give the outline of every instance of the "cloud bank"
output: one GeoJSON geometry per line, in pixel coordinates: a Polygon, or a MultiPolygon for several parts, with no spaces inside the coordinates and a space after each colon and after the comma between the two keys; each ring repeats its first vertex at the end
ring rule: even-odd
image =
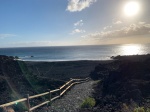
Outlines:
{"type": "Polygon", "coordinates": [[[97,1],[95,0],[69,0],[68,5],[66,10],[70,11],[71,12],[81,11],[86,8],[91,7],[89,6],[95,2],[97,1]]]}
{"type": "Polygon", "coordinates": [[[132,24],[127,27],[124,27],[118,30],[104,31],[93,33],[83,36],[81,37],[85,38],[100,39],[104,39],[108,38],[112,39],[110,38],[126,37],[139,35],[143,35],[150,34],[150,24],[145,24],[143,21],[141,24],[141,22],[137,24],[132,24]]]}

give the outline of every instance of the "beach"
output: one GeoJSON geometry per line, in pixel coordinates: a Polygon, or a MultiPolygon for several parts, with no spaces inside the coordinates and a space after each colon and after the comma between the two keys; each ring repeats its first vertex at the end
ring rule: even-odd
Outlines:
{"type": "Polygon", "coordinates": [[[98,61],[100,60],[94,61],[90,60],[86,61],[82,61],[81,60],[77,61],[68,61],[52,62],[41,62],[25,61],[25,62],[27,65],[30,71],[34,74],[40,76],[38,77],[47,78],[56,79],[67,80],[71,78],[83,78],[88,77],[91,72],[92,71],[94,70],[96,66],[100,63],[108,63],[112,62],[112,60],[108,60],[98,61]]]}

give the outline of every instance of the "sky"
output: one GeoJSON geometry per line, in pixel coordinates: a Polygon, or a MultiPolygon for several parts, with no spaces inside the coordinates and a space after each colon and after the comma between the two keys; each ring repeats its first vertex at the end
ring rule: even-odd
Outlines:
{"type": "Polygon", "coordinates": [[[150,5],[150,0],[0,0],[0,47],[17,47],[52,46],[61,46],[84,45],[95,45],[116,44],[120,44],[141,43],[150,43],[150,10],[149,3],[150,5]]]}

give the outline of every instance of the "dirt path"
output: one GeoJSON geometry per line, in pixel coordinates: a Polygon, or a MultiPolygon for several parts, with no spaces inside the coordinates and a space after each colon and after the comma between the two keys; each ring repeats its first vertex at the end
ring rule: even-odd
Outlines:
{"type": "Polygon", "coordinates": [[[65,94],[62,98],[58,99],[51,104],[51,106],[47,107],[46,107],[42,110],[38,112],[77,112],[79,109],[82,103],[85,99],[86,98],[91,96],[93,91],[94,91],[93,89],[93,85],[97,82],[93,81],[88,81],[90,82],[87,82],[75,85],[70,91],[65,94]]]}

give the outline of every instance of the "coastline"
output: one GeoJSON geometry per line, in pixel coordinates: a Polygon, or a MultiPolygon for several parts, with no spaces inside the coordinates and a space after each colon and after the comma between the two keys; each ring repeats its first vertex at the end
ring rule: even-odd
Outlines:
{"type": "Polygon", "coordinates": [[[106,62],[113,61],[115,59],[102,60],[89,60],[91,59],[87,60],[44,60],[46,61],[42,60],[24,60],[20,59],[17,61],[29,62],[33,63],[31,62],[35,63],[33,62],[37,63],[35,62],[42,62],[42,63],[46,62],[50,63],[57,62],[106,62]]]}
{"type": "Polygon", "coordinates": [[[58,61],[23,61],[27,66],[30,72],[37,76],[41,78],[47,78],[59,80],[68,80],[70,78],[84,78],[89,76],[89,75],[95,68],[97,66],[100,64],[108,64],[117,60],[119,61],[123,60],[132,61],[143,61],[149,58],[150,58],[150,56],[149,54],[146,54],[142,55],[131,55],[127,56],[123,55],[124,56],[117,55],[119,56],[112,56],[114,57],[109,59],[111,60],[72,60],[64,61],[66,60],[58,61]]]}

